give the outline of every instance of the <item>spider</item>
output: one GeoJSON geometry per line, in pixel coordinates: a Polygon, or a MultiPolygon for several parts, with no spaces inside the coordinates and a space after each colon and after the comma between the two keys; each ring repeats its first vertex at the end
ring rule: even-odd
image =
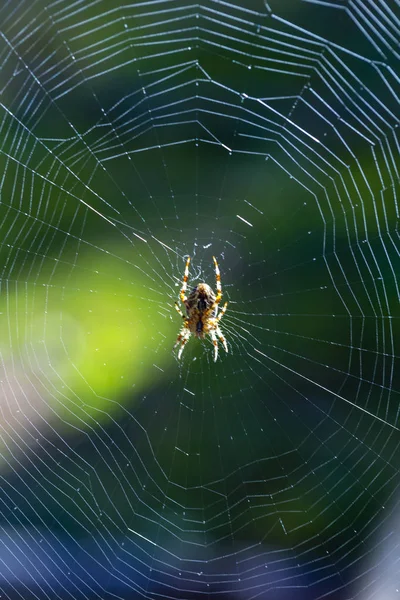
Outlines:
{"type": "Polygon", "coordinates": [[[174,348],[180,344],[178,355],[178,360],[181,357],[184,347],[192,334],[201,339],[204,339],[206,334],[210,335],[212,341],[214,346],[214,363],[217,359],[218,355],[218,344],[217,337],[219,338],[226,352],[228,352],[228,346],[220,328],[219,323],[227,308],[228,302],[226,302],[218,316],[218,306],[222,297],[222,293],[220,272],[216,258],[213,257],[215,268],[217,296],[208,284],[204,283],[199,283],[191,292],[187,298],[186,293],[189,271],[190,257],[188,257],[186,263],[182,287],[180,294],[180,299],[186,308],[186,317],[182,312],[177,302],[175,302],[175,308],[184,320],[183,326],[179,333],[174,348]]]}

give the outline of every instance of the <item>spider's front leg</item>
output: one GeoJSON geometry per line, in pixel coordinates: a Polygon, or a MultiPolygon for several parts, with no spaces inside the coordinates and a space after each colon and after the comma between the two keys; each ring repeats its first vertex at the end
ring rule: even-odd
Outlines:
{"type": "Polygon", "coordinates": [[[184,347],[188,341],[191,335],[186,323],[182,329],[179,334],[176,342],[174,346],[174,348],[180,344],[180,348],[178,354],[178,360],[180,359],[183,351],[184,347]]]}
{"type": "Polygon", "coordinates": [[[219,326],[217,325],[215,330],[216,334],[223,345],[223,346],[225,350],[227,354],[228,352],[228,348],[226,340],[219,326]]]}
{"type": "Polygon", "coordinates": [[[216,322],[218,323],[221,319],[225,313],[228,305],[228,301],[227,303],[226,301],[221,311],[216,318],[216,322]]]}

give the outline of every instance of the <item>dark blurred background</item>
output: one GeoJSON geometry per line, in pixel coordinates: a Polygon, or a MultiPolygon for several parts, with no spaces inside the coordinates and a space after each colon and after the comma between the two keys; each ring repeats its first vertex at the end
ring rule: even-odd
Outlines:
{"type": "Polygon", "coordinates": [[[398,483],[399,446],[398,305],[398,23],[393,2],[239,1],[57,2],[4,2],[0,8],[1,38],[0,111],[1,266],[0,327],[0,590],[2,597],[23,599],[240,598],[306,599],[395,598],[398,594],[398,483]],[[190,339],[179,361],[172,349],[182,323],[175,311],[187,256],[191,256],[189,289],[202,280],[214,285],[213,255],[218,259],[227,311],[220,323],[230,351],[220,345],[218,362],[214,363],[212,342],[190,339]]]}

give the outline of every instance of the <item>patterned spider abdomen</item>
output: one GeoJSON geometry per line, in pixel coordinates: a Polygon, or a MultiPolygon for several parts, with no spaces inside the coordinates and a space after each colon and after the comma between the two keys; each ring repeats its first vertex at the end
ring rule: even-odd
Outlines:
{"type": "Polygon", "coordinates": [[[210,328],[210,319],[216,316],[216,309],[209,311],[215,302],[216,297],[209,284],[201,283],[193,289],[185,302],[188,321],[188,327],[191,332],[199,338],[203,339],[210,328]]]}

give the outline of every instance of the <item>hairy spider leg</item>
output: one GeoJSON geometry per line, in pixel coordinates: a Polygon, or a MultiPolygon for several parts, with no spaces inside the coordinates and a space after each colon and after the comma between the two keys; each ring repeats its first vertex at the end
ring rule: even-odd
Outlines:
{"type": "Polygon", "coordinates": [[[185,345],[188,341],[190,337],[190,331],[187,329],[185,329],[185,331],[182,335],[181,347],[180,348],[178,354],[178,359],[180,359],[185,345]]]}
{"type": "Polygon", "coordinates": [[[187,322],[185,322],[179,333],[177,337],[176,343],[174,344],[174,348],[177,346],[186,335],[188,332],[190,336],[190,331],[189,331],[187,322]]]}
{"type": "Polygon", "coordinates": [[[218,323],[221,319],[225,313],[228,305],[228,301],[227,303],[226,301],[222,309],[216,318],[216,323],[218,323]]]}
{"type": "Polygon", "coordinates": [[[174,305],[176,310],[179,313],[182,318],[186,318],[182,312],[178,304],[177,303],[176,301],[174,305]]]}
{"type": "Polygon", "coordinates": [[[228,348],[226,340],[218,324],[215,330],[216,334],[223,345],[224,348],[227,353],[228,353],[228,348]]]}
{"type": "Polygon", "coordinates": [[[218,354],[218,343],[216,337],[215,331],[213,330],[210,331],[210,336],[212,340],[214,347],[214,362],[218,361],[217,360],[218,354]]]}
{"type": "Polygon", "coordinates": [[[216,284],[217,294],[216,299],[214,303],[214,306],[219,304],[220,300],[221,302],[222,294],[221,279],[219,267],[216,259],[213,255],[214,266],[215,265],[216,284]]]}
{"type": "Polygon", "coordinates": [[[182,303],[185,303],[187,299],[186,292],[187,287],[187,283],[189,276],[189,271],[190,257],[188,257],[186,263],[183,280],[182,288],[180,294],[180,298],[182,303]]]}

